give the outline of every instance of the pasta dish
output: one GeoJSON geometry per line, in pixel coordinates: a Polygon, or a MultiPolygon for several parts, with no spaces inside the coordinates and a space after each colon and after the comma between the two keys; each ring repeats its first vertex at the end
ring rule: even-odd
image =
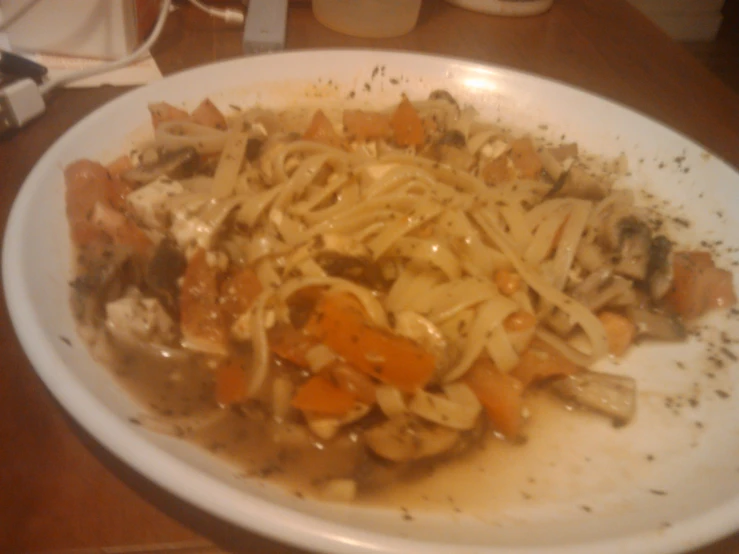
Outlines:
{"type": "Polygon", "coordinates": [[[65,167],[67,217],[77,257],[71,300],[81,333],[98,359],[135,384],[151,413],[140,421],[151,427],[223,445],[241,443],[255,473],[304,472],[323,497],[346,500],[414,474],[425,465],[459,457],[486,439],[515,441],[525,435],[527,391],[543,387],[567,402],[626,425],[636,410],[636,380],[591,369],[606,356],[621,357],[640,339],[684,340],[686,325],[709,310],[735,304],[731,272],[716,267],[709,252],[682,249],[661,232],[629,191],[613,188],[614,176],[626,171],[626,159],[592,164],[575,143],[549,144],[481,120],[473,108],[460,105],[450,93],[439,89],[423,100],[405,98],[384,110],[337,109],[235,110],[227,116],[207,99],[191,112],[165,103],[150,105],[154,139],[107,165],[84,159],[65,167]],[[307,471],[304,464],[319,455],[321,470],[307,471]]]}

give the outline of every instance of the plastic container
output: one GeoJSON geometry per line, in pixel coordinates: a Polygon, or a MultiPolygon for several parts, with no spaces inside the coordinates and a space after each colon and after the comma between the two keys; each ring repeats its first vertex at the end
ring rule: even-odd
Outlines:
{"type": "Polygon", "coordinates": [[[507,16],[528,16],[540,14],[549,10],[553,3],[553,0],[446,0],[451,4],[467,9],[489,14],[507,16]]]}
{"type": "Polygon", "coordinates": [[[421,5],[421,0],[312,0],[313,13],[318,21],[331,29],[342,33],[359,37],[374,38],[384,38],[398,36],[408,33],[416,26],[421,5]]]}

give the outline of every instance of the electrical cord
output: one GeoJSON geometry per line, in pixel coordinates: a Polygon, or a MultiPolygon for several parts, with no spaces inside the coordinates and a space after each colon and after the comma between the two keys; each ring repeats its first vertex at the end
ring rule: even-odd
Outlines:
{"type": "Polygon", "coordinates": [[[0,134],[10,130],[19,128],[32,119],[44,112],[45,106],[44,97],[57,88],[74,81],[115,70],[128,65],[136,61],[148,52],[158,39],[162,31],[170,10],[171,0],[161,0],[160,10],[153,28],[146,40],[134,51],[120,59],[68,74],[45,82],[40,85],[28,78],[13,82],[0,89],[0,134]]]}
{"type": "Polygon", "coordinates": [[[159,38],[169,13],[171,0],[162,0],[158,17],[154,27],[144,43],[130,54],[114,61],[97,66],[89,68],[50,80],[42,84],[39,88],[42,96],[46,96],[50,92],[58,87],[74,81],[115,70],[131,64],[147,53],[159,38]]]}
{"type": "Polygon", "coordinates": [[[217,17],[222,19],[228,23],[239,25],[243,23],[245,19],[243,13],[237,9],[225,8],[215,8],[204,4],[198,0],[189,0],[192,5],[204,12],[214,17],[217,17]]]}

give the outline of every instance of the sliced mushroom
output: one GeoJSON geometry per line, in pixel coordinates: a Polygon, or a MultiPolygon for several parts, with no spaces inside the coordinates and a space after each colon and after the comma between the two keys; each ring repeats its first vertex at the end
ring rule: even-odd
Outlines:
{"type": "Polygon", "coordinates": [[[138,282],[142,271],[142,260],[138,257],[133,256],[129,247],[113,244],[98,246],[94,246],[80,249],[77,260],[79,269],[77,277],[70,283],[73,293],[71,297],[71,304],[77,318],[81,321],[89,322],[99,317],[106,304],[120,296],[128,284],[138,282]]]}
{"type": "Polygon", "coordinates": [[[340,277],[353,281],[373,289],[382,290],[388,286],[381,267],[372,257],[370,252],[366,246],[356,241],[335,235],[326,234],[319,237],[315,244],[316,249],[315,260],[329,275],[340,277]]]}
{"type": "Polygon", "coordinates": [[[330,275],[343,278],[360,284],[374,290],[382,290],[387,288],[387,283],[384,278],[381,266],[371,258],[355,257],[334,252],[325,252],[315,257],[317,263],[330,275]]]}
{"type": "Polygon", "coordinates": [[[447,130],[438,140],[436,144],[442,145],[446,145],[458,148],[464,148],[466,145],[466,139],[464,134],[460,131],[456,129],[447,130]]]}
{"type": "Polygon", "coordinates": [[[160,241],[153,256],[146,267],[145,281],[151,291],[162,303],[166,309],[172,313],[177,313],[179,293],[178,280],[184,273],[187,264],[187,260],[174,241],[168,238],[160,241]]]}
{"type": "Polygon", "coordinates": [[[672,248],[672,243],[665,237],[660,235],[654,238],[651,243],[649,261],[647,270],[649,290],[652,299],[657,300],[661,299],[669,290],[672,285],[673,277],[673,272],[671,260],[672,248]]]}
{"type": "Polygon", "coordinates": [[[651,231],[646,223],[634,215],[624,215],[620,213],[615,213],[605,221],[604,234],[607,241],[617,252],[617,260],[614,268],[615,272],[630,278],[641,281],[646,280],[651,251],[651,231]]]}
{"type": "Polygon", "coordinates": [[[199,160],[198,152],[192,147],[185,147],[177,150],[167,151],[157,151],[153,157],[155,159],[144,161],[141,165],[123,173],[123,178],[128,181],[136,183],[148,183],[160,177],[165,176],[175,178],[190,176],[195,173],[199,160]]]}
{"type": "Polygon", "coordinates": [[[551,382],[551,389],[558,395],[568,402],[573,402],[579,406],[596,412],[611,418],[616,425],[624,425],[632,419],[636,410],[636,381],[630,377],[590,371],[581,371],[567,377],[551,382]]]}
{"type": "Polygon", "coordinates": [[[556,194],[592,200],[599,200],[605,197],[611,189],[611,185],[608,181],[594,177],[577,165],[572,165],[567,171],[561,174],[559,178],[563,180],[556,194]]]}
{"type": "Polygon", "coordinates": [[[447,102],[453,105],[459,109],[459,105],[455,98],[447,91],[443,89],[436,89],[430,93],[429,98],[431,100],[442,100],[447,102]]]}
{"type": "Polygon", "coordinates": [[[261,153],[262,147],[264,143],[264,139],[255,137],[252,137],[247,140],[246,151],[245,155],[247,160],[253,161],[259,157],[261,153]]]}
{"type": "Polygon", "coordinates": [[[629,318],[636,326],[637,336],[646,337],[668,341],[678,341],[682,340],[686,337],[687,333],[684,325],[677,317],[663,313],[649,310],[645,308],[636,308],[632,307],[627,310],[627,314],[629,318]]]}
{"type": "Polygon", "coordinates": [[[442,454],[452,449],[456,444],[459,438],[459,433],[451,429],[434,425],[429,425],[409,417],[400,417],[387,421],[369,429],[365,434],[366,444],[375,454],[384,459],[396,462],[406,462],[428,458],[442,454]]]}

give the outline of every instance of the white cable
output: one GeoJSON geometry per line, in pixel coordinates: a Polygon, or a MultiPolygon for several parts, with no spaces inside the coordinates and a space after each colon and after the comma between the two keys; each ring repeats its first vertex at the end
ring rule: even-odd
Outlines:
{"type": "Polygon", "coordinates": [[[220,18],[228,23],[235,24],[242,24],[244,21],[244,14],[240,11],[235,9],[225,8],[221,9],[208,6],[197,0],[189,0],[192,5],[204,12],[212,16],[220,18]]]}
{"type": "Polygon", "coordinates": [[[73,81],[108,72],[128,65],[134,62],[147,53],[160,36],[170,10],[171,0],[161,0],[160,12],[154,27],[144,43],[143,43],[132,53],[120,59],[107,63],[79,71],[50,80],[39,86],[40,93],[45,96],[54,89],[73,81]]]}

